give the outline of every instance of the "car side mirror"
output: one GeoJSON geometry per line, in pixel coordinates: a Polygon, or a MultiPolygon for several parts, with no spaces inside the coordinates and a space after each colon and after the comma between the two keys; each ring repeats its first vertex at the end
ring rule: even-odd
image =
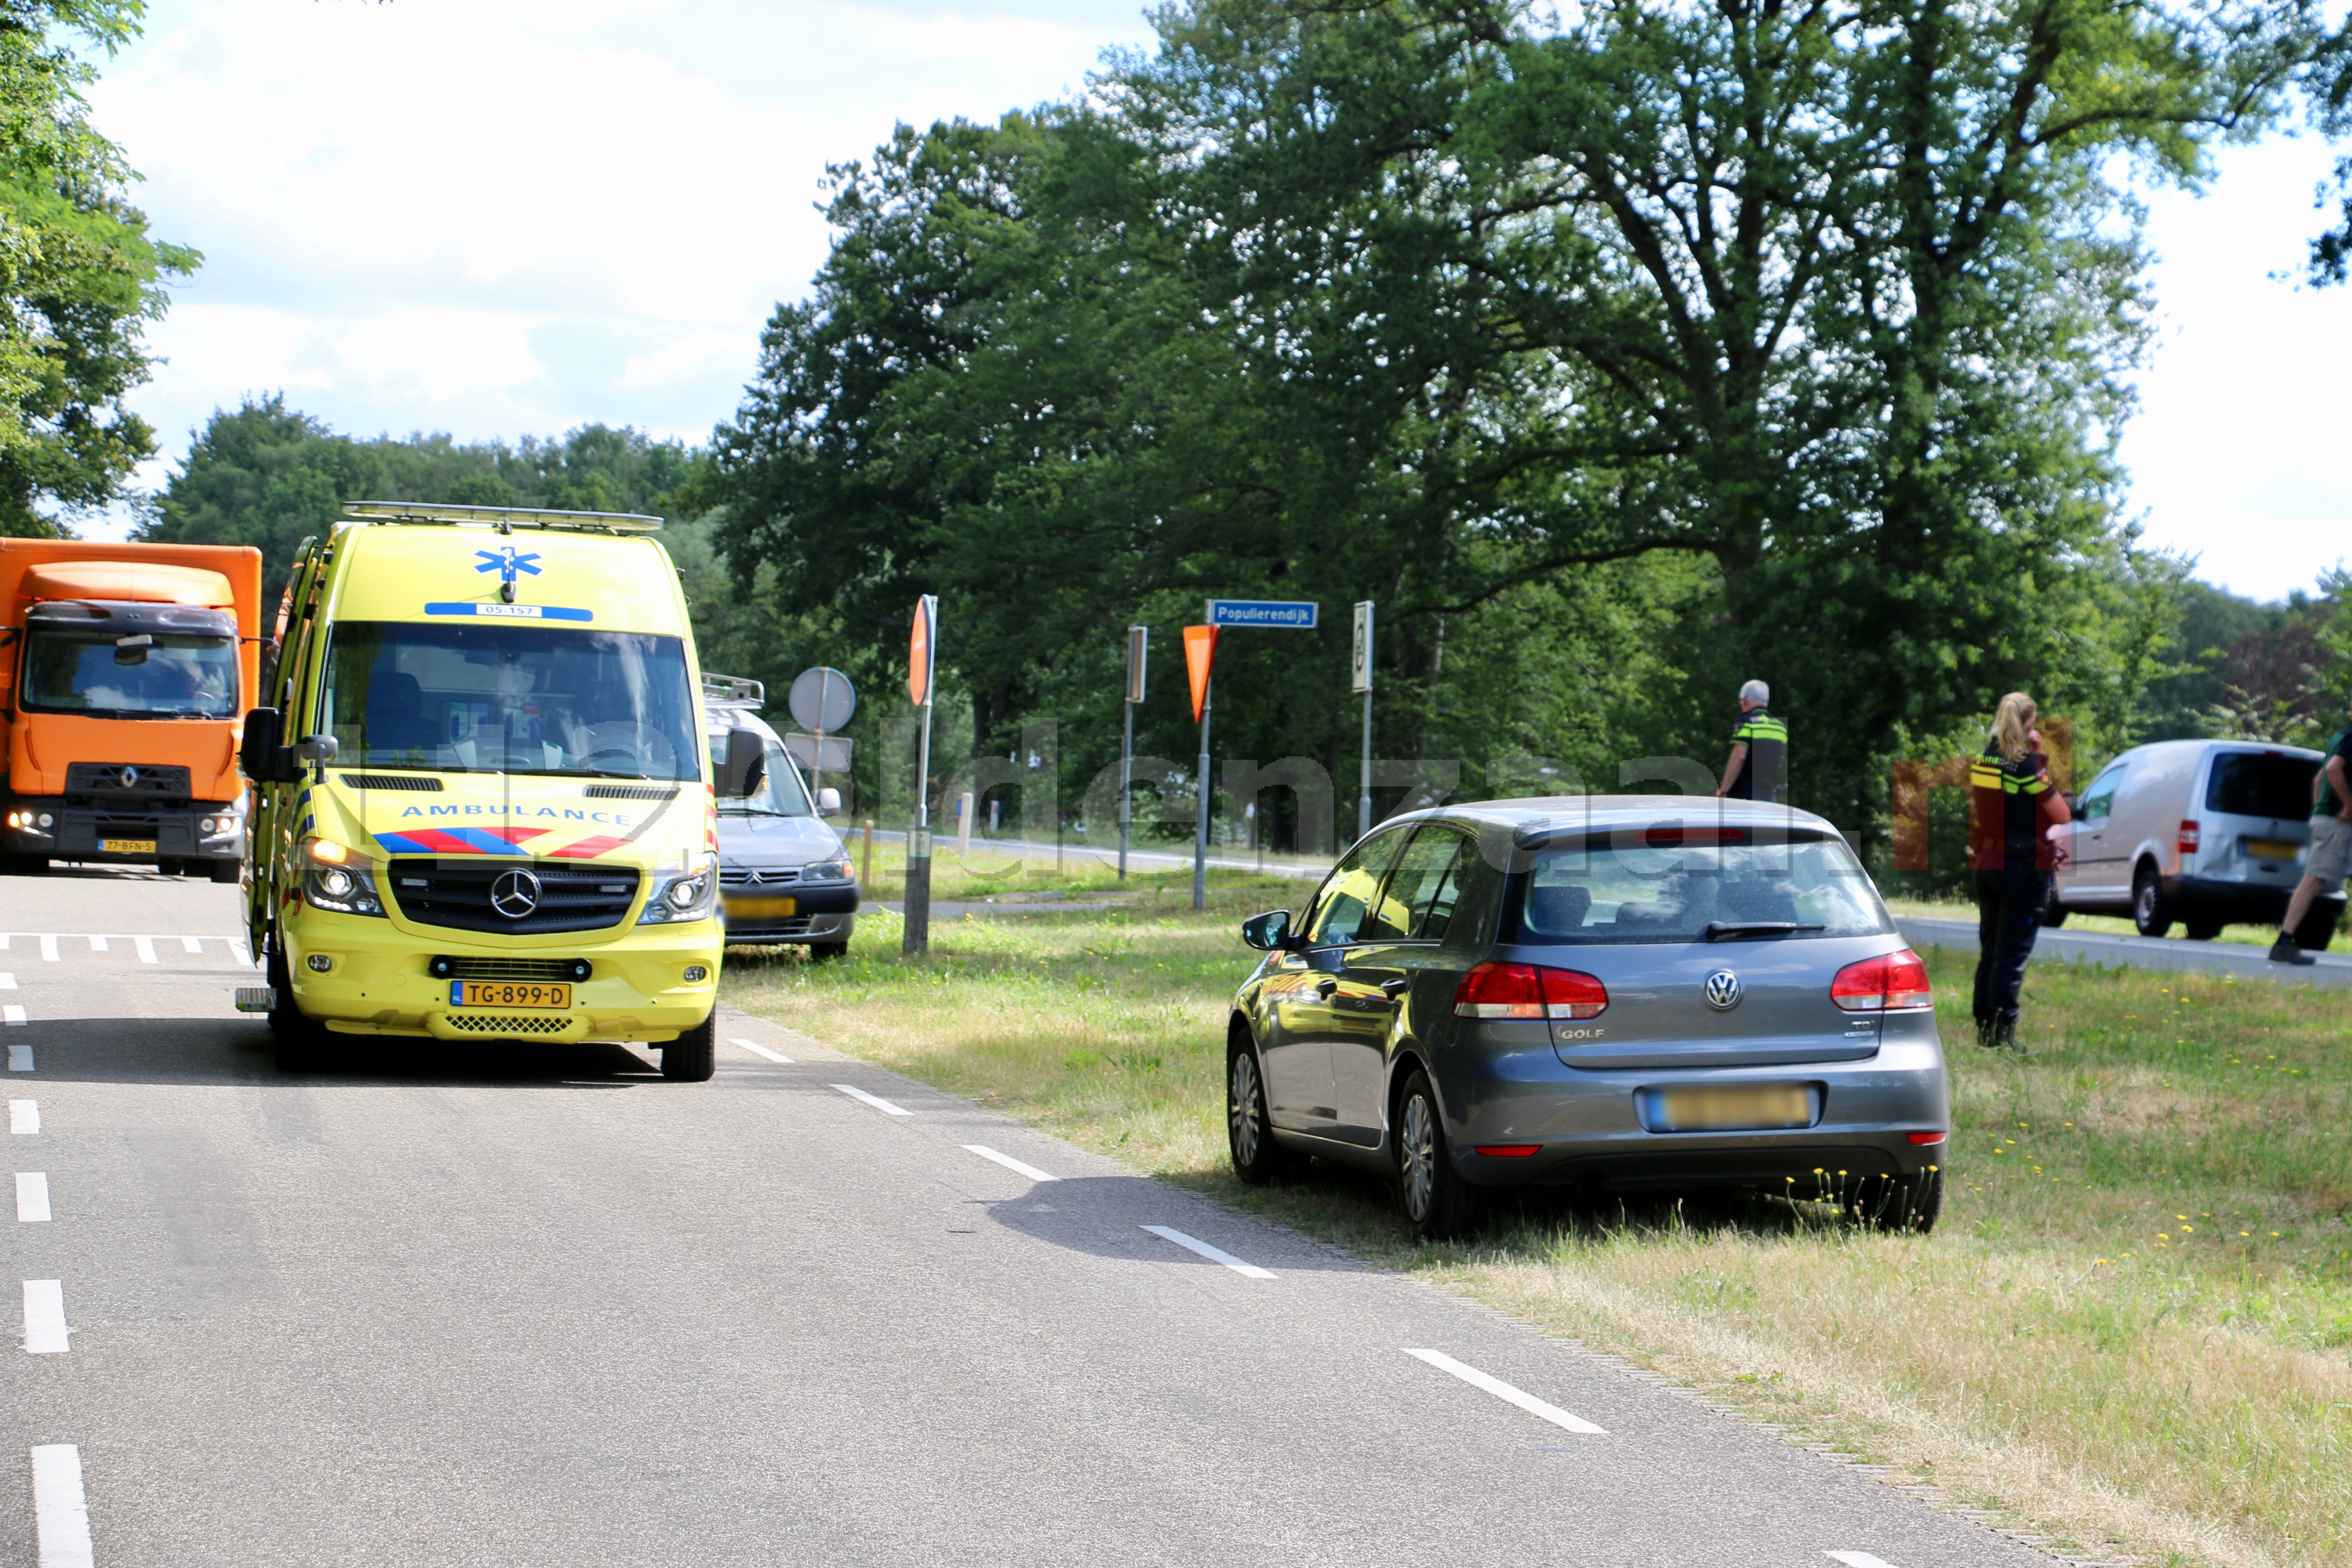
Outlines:
{"type": "Polygon", "coordinates": [[[765,768],[765,747],[761,737],[753,731],[740,728],[729,731],[724,755],[719,764],[716,792],[723,798],[742,799],[752,795],[759,788],[765,768]]]}
{"type": "Polygon", "coordinates": [[[1245,946],[1260,951],[1272,951],[1286,947],[1291,917],[1288,910],[1278,910],[1255,915],[1244,922],[1241,930],[1242,939],[1245,946]]]}
{"type": "Polygon", "coordinates": [[[254,782],[276,781],[273,770],[274,755],[280,746],[282,731],[282,716],[279,709],[256,706],[245,716],[238,756],[239,768],[254,782]]]}
{"type": "Polygon", "coordinates": [[[842,809],[840,792],[835,789],[828,787],[817,790],[817,809],[820,816],[838,815],[842,809]]]}

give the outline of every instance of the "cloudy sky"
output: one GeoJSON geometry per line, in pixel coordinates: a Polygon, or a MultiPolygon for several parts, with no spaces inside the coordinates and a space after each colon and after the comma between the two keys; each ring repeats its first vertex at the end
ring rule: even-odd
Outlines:
{"type": "MultiPolygon", "coordinates": [[[[133,398],[168,449],[143,480],[156,486],[211,410],[266,391],[356,434],[446,429],[465,440],[552,433],[594,419],[698,440],[730,413],[753,364],[757,329],[777,299],[799,296],[823,256],[825,231],[814,208],[824,165],[865,155],[898,121],[993,115],[1076,89],[1105,47],[1150,41],[1138,0],[976,0],[967,8],[897,0],[153,0],[146,38],[109,65],[92,96],[100,127],[128,150],[157,233],[207,255],[152,338],[170,362],[133,398]]],[[[2352,476],[2339,455],[2344,397],[2329,370],[2352,361],[2352,291],[2309,292],[2275,277],[2298,267],[2327,150],[2285,141],[2228,152],[2210,194],[2155,200],[2164,335],[2126,445],[2150,542],[2199,558],[2201,575],[2244,593],[2278,598],[2346,555],[2352,476]]]]}

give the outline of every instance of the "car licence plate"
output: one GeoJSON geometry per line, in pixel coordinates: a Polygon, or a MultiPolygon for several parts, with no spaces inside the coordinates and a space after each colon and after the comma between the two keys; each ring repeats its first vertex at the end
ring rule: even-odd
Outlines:
{"type": "Polygon", "coordinates": [[[790,896],[767,896],[763,897],[729,897],[723,901],[728,917],[751,919],[792,916],[797,913],[797,899],[790,896]]]}
{"type": "Polygon", "coordinates": [[[1659,1131],[1726,1131],[1800,1128],[1811,1125],[1813,1118],[1812,1094],[1805,1086],[1713,1086],[1668,1090],[1657,1092],[1656,1104],[1659,1131]]]}
{"type": "Polygon", "coordinates": [[[572,987],[568,984],[468,981],[450,982],[450,1006],[460,1007],[569,1009],[572,1004],[572,987]]]}
{"type": "Polygon", "coordinates": [[[2258,840],[2248,840],[2246,845],[2247,852],[2252,857],[2286,861],[2294,861],[2303,846],[2290,841],[2258,840]]]}
{"type": "Polygon", "coordinates": [[[100,845],[101,852],[116,854],[155,854],[158,850],[158,841],[150,839],[102,839],[100,845]]]}

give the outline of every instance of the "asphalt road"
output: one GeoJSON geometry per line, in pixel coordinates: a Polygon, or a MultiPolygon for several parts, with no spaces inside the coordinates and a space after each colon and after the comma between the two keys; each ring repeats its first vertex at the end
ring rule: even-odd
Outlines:
{"type": "Polygon", "coordinates": [[[1983,1568],[2049,1560],[1575,1348],[1172,1189],[771,1026],[730,1017],[715,1082],[669,1085],[633,1051],[353,1050],[334,1071],[281,1076],[259,1023],[233,1013],[235,890],[100,873],[0,883],[12,1134],[19,1207],[9,1251],[26,1288],[25,1350],[7,1357],[0,1563],[128,1564],[1345,1563],[1738,1565],[1983,1568]]]}
{"type": "MultiPolygon", "coordinates": [[[[2219,975],[2245,980],[2337,988],[2352,986],[2352,955],[2318,952],[2310,967],[2271,962],[2267,948],[2247,945],[2063,929],[2042,929],[2037,936],[2033,956],[2037,960],[2219,975]]],[[[1897,926],[1915,947],[1943,946],[1971,955],[1979,950],[1979,927],[1971,921],[1898,915],[1897,926]]]]}

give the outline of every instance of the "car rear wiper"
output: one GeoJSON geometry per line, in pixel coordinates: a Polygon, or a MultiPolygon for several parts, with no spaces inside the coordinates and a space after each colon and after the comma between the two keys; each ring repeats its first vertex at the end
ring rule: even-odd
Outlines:
{"type": "Polygon", "coordinates": [[[1711,943],[1719,939],[1785,935],[1806,931],[1824,931],[1825,925],[1818,923],[1807,924],[1774,921],[1742,922],[1712,921],[1703,930],[1703,939],[1711,943]]]}

